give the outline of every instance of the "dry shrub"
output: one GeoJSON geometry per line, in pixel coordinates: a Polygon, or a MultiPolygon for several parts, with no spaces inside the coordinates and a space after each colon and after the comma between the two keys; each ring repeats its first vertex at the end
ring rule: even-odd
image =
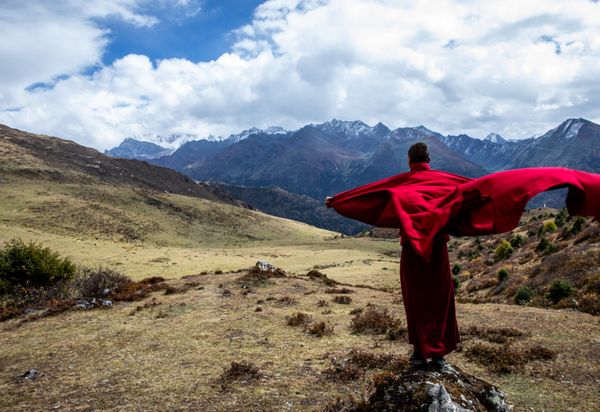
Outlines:
{"type": "Polygon", "coordinates": [[[108,295],[112,292],[123,288],[132,281],[126,276],[113,270],[106,268],[91,268],[83,267],[79,272],[74,280],[74,286],[78,294],[84,298],[102,298],[108,295]]]}
{"type": "Polygon", "coordinates": [[[465,353],[468,359],[487,367],[491,371],[499,373],[510,373],[521,368],[525,365],[526,361],[522,353],[507,345],[500,346],[481,343],[477,343],[465,349],[465,353]]]}
{"type": "Polygon", "coordinates": [[[557,355],[555,351],[540,345],[535,345],[531,347],[526,351],[526,356],[527,360],[555,360],[557,355]]]}
{"type": "Polygon", "coordinates": [[[321,321],[306,327],[306,331],[311,335],[318,337],[329,336],[327,335],[332,335],[334,330],[333,326],[328,323],[329,322],[321,321]]]}
{"type": "Polygon", "coordinates": [[[179,288],[171,286],[167,286],[164,291],[164,295],[169,295],[183,293],[187,292],[188,289],[184,287],[179,288]]]}
{"type": "Polygon", "coordinates": [[[600,299],[598,295],[593,293],[588,293],[581,296],[579,303],[578,310],[595,315],[600,315],[600,299]]]}
{"type": "Polygon", "coordinates": [[[498,328],[471,326],[459,332],[460,334],[469,337],[475,337],[487,340],[494,343],[506,343],[517,338],[521,338],[527,336],[526,333],[514,328],[498,328]]]}
{"type": "Polygon", "coordinates": [[[331,367],[327,368],[324,373],[328,379],[336,381],[348,381],[358,379],[368,370],[380,369],[396,373],[401,372],[409,366],[409,362],[404,356],[391,354],[378,354],[359,349],[352,349],[347,356],[340,358],[333,357],[331,360],[331,367]]]}
{"type": "Polygon", "coordinates": [[[338,282],[328,278],[326,275],[319,271],[313,269],[308,272],[307,275],[311,280],[321,282],[327,286],[334,286],[338,284],[338,282]]]}
{"type": "Polygon", "coordinates": [[[168,289],[168,285],[164,283],[164,279],[160,277],[150,277],[137,282],[131,282],[113,292],[109,296],[115,301],[137,301],[145,298],[152,292],[168,289]]]}
{"type": "Polygon", "coordinates": [[[344,288],[329,288],[325,290],[325,293],[330,294],[347,294],[354,293],[354,291],[348,288],[344,288]]]}
{"type": "Polygon", "coordinates": [[[218,380],[221,384],[223,388],[233,382],[245,382],[254,381],[260,378],[261,376],[259,369],[252,363],[247,361],[235,362],[237,361],[232,361],[229,367],[223,371],[218,380]]]}
{"type": "Polygon", "coordinates": [[[356,309],[352,309],[349,313],[350,315],[354,315],[359,314],[363,312],[363,308],[354,308],[356,309]]]}
{"type": "Polygon", "coordinates": [[[352,301],[351,297],[344,295],[336,295],[338,296],[334,296],[333,301],[334,303],[343,304],[350,304],[352,301]]]}
{"type": "Polygon", "coordinates": [[[487,367],[490,371],[500,373],[510,373],[518,370],[524,367],[527,362],[538,360],[554,360],[556,357],[556,352],[537,344],[525,349],[517,349],[505,344],[500,346],[482,343],[476,343],[465,350],[467,358],[480,364],[487,367]]]}
{"type": "Polygon", "coordinates": [[[287,320],[287,325],[292,326],[305,326],[309,324],[311,320],[311,316],[305,313],[301,312],[296,312],[295,314],[291,316],[286,318],[287,320]]]}
{"type": "Polygon", "coordinates": [[[268,283],[270,279],[275,278],[282,278],[287,277],[285,273],[281,268],[276,268],[273,270],[261,270],[258,266],[254,266],[249,268],[246,273],[238,278],[238,282],[246,284],[258,285],[268,283]]]}
{"type": "Polygon", "coordinates": [[[317,302],[317,306],[320,307],[324,307],[329,306],[329,303],[327,301],[323,300],[320,300],[317,302]]]}
{"type": "Polygon", "coordinates": [[[497,280],[493,278],[487,278],[485,279],[475,279],[471,281],[467,287],[466,291],[470,293],[470,292],[474,292],[480,290],[489,288],[497,285],[497,280]]]}
{"type": "Polygon", "coordinates": [[[389,314],[388,309],[372,305],[367,307],[362,313],[355,314],[351,322],[351,329],[354,333],[363,334],[387,334],[390,339],[394,336],[400,336],[404,334],[405,329],[402,325],[401,321],[389,314]]]}
{"type": "Polygon", "coordinates": [[[278,303],[286,305],[292,305],[297,304],[297,300],[292,298],[289,296],[284,296],[278,299],[277,300],[278,303]]]}

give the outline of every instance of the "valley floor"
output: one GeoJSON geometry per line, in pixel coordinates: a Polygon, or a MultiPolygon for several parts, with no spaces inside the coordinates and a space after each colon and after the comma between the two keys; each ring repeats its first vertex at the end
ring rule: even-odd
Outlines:
{"type": "MultiPolygon", "coordinates": [[[[352,334],[350,330],[351,309],[364,308],[370,303],[386,307],[404,322],[404,314],[397,293],[352,286],[351,304],[335,304],[325,285],[302,277],[277,278],[248,290],[240,287],[240,273],[199,275],[169,282],[174,287],[189,286],[185,293],[166,295],[158,291],[141,302],[119,303],[109,309],[75,310],[52,317],[25,323],[13,320],[0,324],[0,409],[8,411],[52,410],[181,410],[224,411],[255,410],[318,410],[336,397],[356,396],[368,392],[369,375],[346,382],[327,379],[322,371],[331,366],[332,357],[344,357],[351,349],[361,348],[377,353],[410,354],[406,338],[390,342],[382,336],[352,334]],[[317,338],[287,324],[286,319],[299,310],[334,326],[333,335],[317,338]],[[218,380],[231,361],[252,361],[259,369],[260,377],[257,381],[235,382],[223,387],[218,380]],[[29,381],[19,377],[32,367],[43,373],[38,379],[29,381]]],[[[458,304],[457,311],[461,331],[471,326],[503,328],[512,327],[530,334],[514,343],[517,348],[540,344],[556,352],[558,357],[552,361],[533,361],[514,373],[500,375],[489,372],[485,366],[468,360],[464,349],[448,355],[448,360],[467,371],[500,387],[517,410],[548,411],[596,411],[598,406],[597,391],[600,380],[600,319],[584,313],[495,304],[458,304]]],[[[468,349],[476,341],[463,335],[463,348],[468,349]]]]}

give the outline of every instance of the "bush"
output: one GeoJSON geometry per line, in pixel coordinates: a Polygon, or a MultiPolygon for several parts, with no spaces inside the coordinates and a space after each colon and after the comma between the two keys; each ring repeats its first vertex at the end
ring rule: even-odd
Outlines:
{"type": "Polygon", "coordinates": [[[555,222],[553,221],[548,221],[544,222],[539,230],[539,236],[543,236],[547,233],[552,233],[556,231],[557,230],[557,226],[555,222]]]}
{"type": "Polygon", "coordinates": [[[583,228],[586,222],[586,219],[580,216],[578,216],[575,220],[570,230],[570,234],[574,235],[578,234],[583,228]]]}
{"type": "Polygon", "coordinates": [[[534,294],[532,290],[529,287],[525,286],[521,286],[515,295],[514,299],[515,303],[522,305],[526,304],[530,301],[534,294]]]}
{"type": "Polygon", "coordinates": [[[558,280],[553,281],[546,296],[550,300],[555,304],[564,298],[568,297],[572,294],[574,290],[569,281],[560,279],[556,279],[558,280]]]}
{"type": "Polygon", "coordinates": [[[76,265],[68,258],[61,258],[59,254],[46,247],[34,242],[26,243],[19,239],[11,239],[0,251],[0,293],[6,293],[15,287],[39,287],[52,286],[69,280],[75,275],[76,265]]]}
{"type": "Polygon", "coordinates": [[[510,243],[513,248],[518,248],[522,246],[525,242],[525,238],[521,235],[520,234],[516,234],[511,240],[510,243]]]}
{"type": "Polygon", "coordinates": [[[459,264],[454,264],[452,268],[452,274],[454,275],[458,275],[462,269],[462,266],[459,264]]]}
{"type": "Polygon", "coordinates": [[[304,326],[308,325],[311,321],[311,316],[305,313],[301,312],[296,312],[295,314],[291,316],[286,318],[287,320],[287,325],[292,326],[304,326]]]}
{"type": "Polygon", "coordinates": [[[128,277],[120,273],[107,268],[89,268],[85,267],[80,270],[74,280],[74,286],[76,291],[81,297],[90,298],[102,298],[110,294],[127,286],[131,281],[128,277]]]}
{"type": "Polygon", "coordinates": [[[501,282],[502,282],[508,279],[509,277],[509,273],[507,269],[503,268],[501,268],[498,272],[498,281],[501,282]]]}
{"type": "Polygon", "coordinates": [[[315,323],[308,327],[306,327],[306,331],[310,334],[317,337],[322,337],[328,335],[332,335],[333,333],[333,326],[326,322],[322,321],[315,323]]]}
{"type": "Polygon", "coordinates": [[[506,240],[502,240],[501,244],[495,249],[495,253],[494,254],[497,261],[506,259],[511,256],[513,252],[513,248],[511,244],[511,243],[506,240]]]}
{"type": "Polygon", "coordinates": [[[352,301],[351,297],[343,295],[336,295],[335,297],[334,295],[333,301],[334,303],[343,304],[350,304],[352,301]]]}
{"type": "Polygon", "coordinates": [[[557,215],[554,220],[556,226],[561,227],[565,224],[567,216],[567,212],[565,208],[563,208],[557,215]]]}
{"type": "Polygon", "coordinates": [[[460,286],[460,281],[457,275],[453,275],[453,279],[454,289],[457,290],[460,286]]]}
{"type": "Polygon", "coordinates": [[[401,331],[405,329],[402,325],[401,321],[389,314],[388,309],[375,306],[368,306],[363,312],[355,314],[351,322],[351,329],[354,333],[363,334],[387,334],[390,339],[395,336],[402,335],[401,331]]]}

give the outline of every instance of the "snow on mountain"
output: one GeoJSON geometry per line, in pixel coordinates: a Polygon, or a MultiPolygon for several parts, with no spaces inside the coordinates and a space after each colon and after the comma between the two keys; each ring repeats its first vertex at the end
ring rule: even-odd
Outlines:
{"type": "Polygon", "coordinates": [[[484,140],[499,144],[504,144],[508,141],[505,139],[500,135],[496,133],[490,133],[484,140]]]}
{"type": "Polygon", "coordinates": [[[256,134],[279,135],[283,135],[288,133],[289,131],[281,127],[276,126],[272,126],[265,129],[260,129],[255,127],[248,129],[236,134],[232,134],[226,139],[218,139],[221,140],[228,140],[232,142],[238,142],[246,139],[251,135],[256,134]]]}
{"type": "MultiPolygon", "coordinates": [[[[336,119],[332,119],[331,121],[319,124],[310,124],[313,126],[327,134],[340,134],[348,138],[354,138],[370,134],[374,128],[369,126],[361,121],[344,121],[336,119]]],[[[376,127],[380,125],[379,123],[376,127]]]]}

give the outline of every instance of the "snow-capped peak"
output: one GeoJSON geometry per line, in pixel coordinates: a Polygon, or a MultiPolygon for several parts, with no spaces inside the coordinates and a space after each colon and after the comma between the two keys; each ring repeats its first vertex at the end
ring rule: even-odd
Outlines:
{"type": "Polygon", "coordinates": [[[234,142],[238,142],[247,138],[251,135],[256,134],[263,134],[274,135],[285,134],[289,131],[279,126],[272,126],[265,129],[261,129],[254,127],[243,131],[237,134],[232,134],[226,139],[234,142]]]}
{"type": "Polygon", "coordinates": [[[356,121],[344,121],[336,119],[331,119],[333,120],[327,122],[315,125],[311,125],[325,132],[332,132],[339,133],[343,134],[348,137],[356,137],[367,134],[372,131],[372,128],[363,122],[358,120],[356,121]]]}
{"type": "Polygon", "coordinates": [[[577,136],[578,132],[585,122],[583,119],[568,119],[559,127],[559,131],[563,134],[566,139],[570,139],[577,136]]]}
{"type": "Polygon", "coordinates": [[[507,142],[502,136],[496,133],[491,133],[484,139],[491,142],[493,143],[502,144],[503,144],[507,142]]]}

